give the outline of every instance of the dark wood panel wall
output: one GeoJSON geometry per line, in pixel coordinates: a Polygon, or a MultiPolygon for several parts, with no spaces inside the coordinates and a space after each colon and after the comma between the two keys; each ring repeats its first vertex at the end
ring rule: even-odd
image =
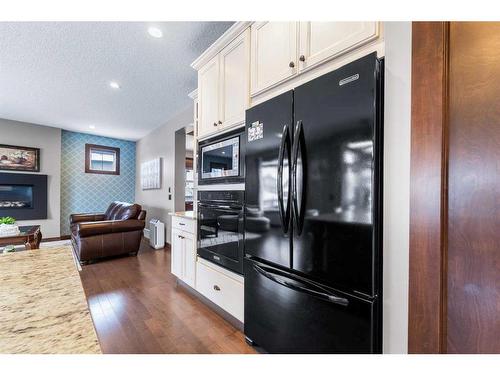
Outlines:
{"type": "Polygon", "coordinates": [[[447,353],[500,353],[500,22],[452,22],[450,26],[449,123],[449,167],[448,286],[447,353]]]}
{"type": "Polygon", "coordinates": [[[410,353],[441,353],[446,351],[445,335],[446,329],[446,283],[443,277],[446,265],[446,237],[443,229],[446,225],[446,173],[447,93],[447,83],[448,24],[444,22],[414,22],[412,29],[412,114],[411,159],[410,222],[409,319],[409,338],[408,349],[410,353]]]}
{"type": "Polygon", "coordinates": [[[413,24],[411,185],[410,238],[409,353],[500,353],[500,93],[500,23],[472,22],[418,22],[413,24]]]}

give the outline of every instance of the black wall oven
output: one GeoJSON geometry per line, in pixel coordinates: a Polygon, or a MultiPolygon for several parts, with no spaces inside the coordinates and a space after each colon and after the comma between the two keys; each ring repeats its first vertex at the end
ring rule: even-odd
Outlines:
{"type": "Polygon", "coordinates": [[[240,274],[243,274],[243,235],[244,231],[243,216],[244,191],[198,191],[198,211],[197,215],[198,235],[198,241],[197,252],[199,256],[216,264],[240,274]]]}
{"type": "Polygon", "coordinates": [[[198,155],[198,185],[230,183],[240,183],[244,182],[244,144],[243,139],[244,129],[237,129],[237,130],[227,133],[218,137],[199,142],[198,155]]]}

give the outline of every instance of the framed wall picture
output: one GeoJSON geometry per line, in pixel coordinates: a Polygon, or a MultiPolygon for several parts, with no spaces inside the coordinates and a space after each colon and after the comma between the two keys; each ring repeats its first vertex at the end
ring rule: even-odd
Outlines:
{"type": "Polygon", "coordinates": [[[7,145],[0,144],[0,170],[22,171],[33,172],[40,172],[40,149],[28,147],[7,145]]]}
{"type": "Polygon", "coordinates": [[[141,163],[141,184],[142,190],[157,189],[161,189],[161,158],[155,158],[155,159],[141,163]]]}

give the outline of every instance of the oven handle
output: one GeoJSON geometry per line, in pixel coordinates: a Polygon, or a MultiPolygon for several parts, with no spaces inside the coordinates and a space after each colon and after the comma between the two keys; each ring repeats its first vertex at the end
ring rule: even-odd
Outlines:
{"type": "Polygon", "coordinates": [[[198,203],[198,206],[201,207],[209,208],[224,209],[231,209],[229,210],[239,211],[243,209],[243,206],[238,206],[220,205],[213,205],[201,203],[198,203]]]}
{"type": "Polygon", "coordinates": [[[302,280],[298,280],[289,276],[284,276],[281,272],[277,274],[270,269],[260,266],[254,264],[253,267],[256,271],[265,277],[283,286],[312,296],[318,298],[337,304],[344,306],[349,306],[349,300],[345,298],[337,296],[331,293],[320,287],[306,282],[302,280]],[[301,283],[302,285],[293,284],[286,280],[286,278],[290,279],[297,283],[301,283]],[[276,275],[282,276],[278,278],[276,275]]]}
{"type": "MultiPolygon", "coordinates": [[[[277,184],[278,202],[280,217],[284,233],[287,233],[289,228],[290,202],[289,196],[287,200],[287,206],[285,210],[283,199],[283,164],[284,160],[285,150],[286,148],[288,159],[290,165],[290,144],[289,127],[286,123],[283,128],[279,151],[278,165],[277,184]]],[[[290,189],[288,189],[288,194],[290,194],[290,189]]]]}

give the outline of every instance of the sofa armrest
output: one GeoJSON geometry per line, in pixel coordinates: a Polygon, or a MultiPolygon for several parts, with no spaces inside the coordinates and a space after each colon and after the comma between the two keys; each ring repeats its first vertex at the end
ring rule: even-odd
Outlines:
{"type": "Polygon", "coordinates": [[[104,213],[85,213],[81,214],[71,214],[70,217],[70,224],[73,224],[81,222],[89,222],[102,221],[106,218],[104,213]]]}
{"type": "Polygon", "coordinates": [[[97,235],[101,235],[111,233],[115,233],[135,231],[142,231],[145,226],[145,222],[141,220],[132,219],[130,220],[113,220],[90,222],[81,222],[77,223],[76,232],[79,237],[88,237],[97,235]]]}

